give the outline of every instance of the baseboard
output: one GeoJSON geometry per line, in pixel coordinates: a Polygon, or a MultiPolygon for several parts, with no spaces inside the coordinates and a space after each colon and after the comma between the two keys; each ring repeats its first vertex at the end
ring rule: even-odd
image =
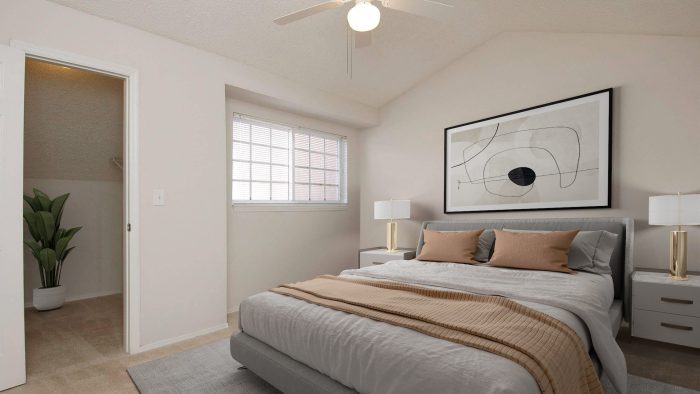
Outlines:
{"type": "Polygon", "coordinates": [[[235,313],[239,312],[240,305],[238,305],[233,307],[232,307],[228,309],[227,314],[235,313]]]}
{"type": "Polygon", "coordinates": [[[221,330],[226,329],[229,327],[228,323],[223,323],[223,324],[197,331],[179,336],[158,341],[151,343],[146,345],[140,346],[136,353],[139,353],[152,350],[178,342],[204,335],[221,330]]]}
{"type": "MultiPolygon", "coordinates": [[[[91,293],[67,297],[66,298],[65,302],[69,302],[81,300],[85,299],[94,298],[112,295],[118,294],[122,294],[121,290],[117,291],[107,291],[91,293]]],[[[25,308],[29,308],[33,306],[32,300],[25,302],[25,308]]]]}

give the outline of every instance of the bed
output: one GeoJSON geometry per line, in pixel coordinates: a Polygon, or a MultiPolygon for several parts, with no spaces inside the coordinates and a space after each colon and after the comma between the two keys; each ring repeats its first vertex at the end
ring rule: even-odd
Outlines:
{"type": "MultiPolygon", "coordinates": [[[[425,335],[412,330],[328,308],[271,292],[263,292],[247,299],[241,304],[239,320],[242,331],[231,337],[231,353],[234,358],[284,393],[386,393],[463,392],[466,386],[473,393],[536,393],[540,391],[531,374],[519,365],[495,354],[425,335]]],[[[394,261],[381,265],[342,272],[342,277],[404,282],[434,288],[505,296],[557,319],[572,328],[581,339],[598,369],[605,372],[617,387],[625,387],[626,372],[622,354],[613,339],[622,321],[629,319],[629,279],[632,269],[633,220],[626,218],[598,218],[594,219],[521,219],[462,221],[424,221],[422,229],[453,231],[486,228],[524,230],[605,230],[618,235],[610,264],[612,272],[610,276],[585,273],[564,277],[558,273],[415,261],[394,261]]],[[[417,249],[419,254],[423,244],[421,231],[417,249]]]]}

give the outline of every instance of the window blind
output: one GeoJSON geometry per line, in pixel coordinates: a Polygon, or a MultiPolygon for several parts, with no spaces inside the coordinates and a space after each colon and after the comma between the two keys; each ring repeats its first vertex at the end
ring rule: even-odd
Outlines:
{"type": "Polygon", "coordinates": [[[269,122],[235,113],[233,120],[232,173],[232,195],[234,202],[345,203],[345,138],[334,134],[269,122]]]}

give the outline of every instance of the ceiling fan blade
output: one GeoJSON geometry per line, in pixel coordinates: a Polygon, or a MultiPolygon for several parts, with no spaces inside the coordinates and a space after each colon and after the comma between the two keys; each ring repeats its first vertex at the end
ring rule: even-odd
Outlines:
{"type": "Polygon", "coordinates": [[[348,0],[332,0],[304,9],[297,11],[281,17],[275,19],[274,22],[279,25],[284,25],[313,15],[327,10],[336,8],[341,6],[345,4],[348,0]]]}
{"type": "Polygon", "coordinates": [[[354,47],[357,48],[362,48],[370,46],[372,42],[372,35],[371,31],[364,32],[360,32],[354,31],[354,47]]]}
{"type": "Polygon", "coordinates": [[[454,7],[453,5],[434,0],[382,0],[381,2],[384,7],[413,14],[427,17],[435,19],[445,19],[450,17],[454,7]]]}

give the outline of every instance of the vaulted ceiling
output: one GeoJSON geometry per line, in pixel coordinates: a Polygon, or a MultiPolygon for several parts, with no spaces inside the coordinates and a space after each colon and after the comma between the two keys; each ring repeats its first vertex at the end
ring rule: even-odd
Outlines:
{"type": "Polygon", "coordinates": [[[370,47],[353,50],[353,78],[346,74],[347,11],[350,5],[328,11],[285,26],[279,26],[271,22],[274,18],[302,8],[320,3],[325,0],[51,0],[58,3],[198,47],[346,98],[378,107],[393,99],[430,75],[499,33],[506,31],[535,31],[675,35],[700,36],[700,0],[442,0],[455,5],[454,11],[449,19],[437,21],[382,8],[381,24],[373,33],[373,43],[370,47]]]}

